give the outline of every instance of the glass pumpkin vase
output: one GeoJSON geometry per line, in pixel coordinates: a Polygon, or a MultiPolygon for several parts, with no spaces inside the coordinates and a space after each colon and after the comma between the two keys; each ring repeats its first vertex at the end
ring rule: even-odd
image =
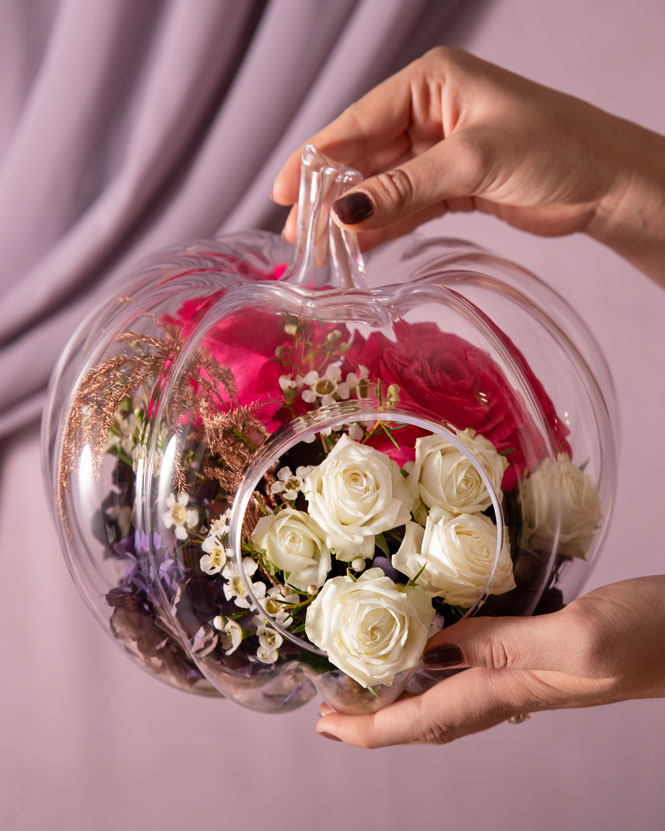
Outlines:
{"type": "Polygon", "coordinates": [[[360,178],[308,148],[303,152],[296,251],[276,235],[252,231],[165,250],[128,278],[122,291],[96,308],[74,334],[54,373],[43,423],[44,468],[61,545],[78,588],[97,621],[137,663],[162,680],[189,692],[222,696],[263,712],[288,712],[320,694],[339,712],[373,712],[406,691],[421,692],[444,675],[424,671],[419,661],[428,635],[469,615],[533,614],[559,609],[578,594],[602,543],[610,518],[615,484],[616,456],[611,378],[601,352],[581,319],[558,295],[527,271],[464,241],[408,236],[362,259],[355,240],[330,220],[330,203],[360,178]]]}

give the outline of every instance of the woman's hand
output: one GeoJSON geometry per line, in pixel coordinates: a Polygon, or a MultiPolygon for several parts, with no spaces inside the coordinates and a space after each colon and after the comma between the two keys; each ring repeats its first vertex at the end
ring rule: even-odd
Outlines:
{"type": "Polygon", "coordinates": [[[447,627],[430,640],[424,659],[429,668],[471,667],[444,680],[422,695],[404,698],[372,715],[353,716],[337,714],[325,705],[316,731],[352,745],[369,748],[406,743],[445,743],[465,735],[483,730],[516,715],[540,710],[592,706],[627,699],[665,696],[665,575],[618,582],[587,594],[556,613],[530,618],[472,618],[447,627]]]}
{"type": "MultiPolygon", "coordinates": [[[[494,214],[515,227],[538,235],[552,236],[584,231],[613,248],[647,273],[665,283],[665,138],[600,110],[580,100],[532,82],[459,50],[438,47],[386,80],[308,141],[333,159],[359,169],[366,179],[334,203],[337,221],[348,230],[360,232],[363,248],[405,233],[425,221],[447,212],[478,210],[494,214]]],[[[294,204],[297,200],[300,148],[291,156],[275,180],[272,197],[280,204],[294,204]]],[[[286,223],[284,236],[294,242],[295,207],[286,223]]]]}

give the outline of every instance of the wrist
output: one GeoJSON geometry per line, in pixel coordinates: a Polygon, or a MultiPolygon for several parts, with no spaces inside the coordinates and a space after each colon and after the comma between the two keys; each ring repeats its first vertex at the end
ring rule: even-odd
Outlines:
{"type": "Polygon", "coordinates": [[[587,229],[588,234],[609,247],[659,283],[665,285],[665,137],[629,122],[621,122],[621,128],[616,135],[617,152],[611,158],[616,171],[610,191],[598,204],[594,217],[587,229]]]}

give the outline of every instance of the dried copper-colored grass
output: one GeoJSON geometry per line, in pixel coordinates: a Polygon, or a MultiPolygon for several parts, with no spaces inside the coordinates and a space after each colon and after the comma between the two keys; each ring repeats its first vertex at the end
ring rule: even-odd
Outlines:
{"type": "MultiPolygon", "coordinates": [[[[106,359],[91,369],[79,385],[73,397],[64,431],[58,478],[57,499],[58,509],[66,524],[64,508],[65,495],[69,490],[69,476],[78,469],[79,458],[84,447],[90,447],[94,475],[98,476],[101,463],[108,448],[108,438],[117,415],[125,399],[134,399],[141,391],[150,396],[152,403],[157,403],[171,368],[184,344],[179,328],[159,323],[165,330],[165,337],[160,337],[135,331],[125,331],[116,338],[117,344],[132,344],[134,351],[121,353],[106,359]]],[[[245,418],[255,432],[263,425],[234,404],[237,390],[230,367],[219,365],[205,349],[199,348],[193,358],[194,372],[182,373],[165,410],[166,423],[173,428],[183,412],[200,412],[202,403],[210,421],[216,408],[231,407],[229,414],[238,413],[238,419],[245,418]],[[229,400],[223,401],[222,389],[229,400]]],[[[238,456],[238,442],[233,443],[234,452],[226,445],[222,434],[224,421],[212,420],[205,432],[211,436],[215,447],[226,450],[230,457],[238,456]]],[[[187,481],[178,463],[179,454],[176,449],[175,486],[182,488],[187,481]]],[[[237,468],[248,456],[242,453],[232,467],[237,468]]]]}
{"type": "Polygon", "coordinates": [[[211,458],[202,468],[203,475],[217,480],[222,490],[229,495],[234,494],[237,490],[245,470],[258,448],[268,435],[267,429],[254,414],[251,407],[237,406],[226,411],[214,410],[210,399],[202,398],[199,403],[199,413],[201,420],[209,454],[211,458]]]}

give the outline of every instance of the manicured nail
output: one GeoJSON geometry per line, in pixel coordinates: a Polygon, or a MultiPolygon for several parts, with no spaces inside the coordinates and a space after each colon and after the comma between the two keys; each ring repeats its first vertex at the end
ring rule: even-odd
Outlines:
{"type": "Polygon", "coordinates": [[[441,646],[435,647],[425,652],[423,659],[424,666],[428,669],[442,669],[458,665],[464,662],[464,657],[461,649],[457,646],[453,644],[446,644],[441,646]]]}
{"type": "Polygon", "coordinates": [[[318,734],[319,735],[327,739],[333,740],[336,741],[340,741],[342,740],[333,735],[323,731],[319,731],[318,734]]]}
{"type": "Polygon", "coordinates": [[[361,191],[357,191],[344,195],[332,203],[332,209],[341,222],[345,224],[356,224],[366,219],[372,215],[374,210],[373,205],[368,195],[361,191]]]}

